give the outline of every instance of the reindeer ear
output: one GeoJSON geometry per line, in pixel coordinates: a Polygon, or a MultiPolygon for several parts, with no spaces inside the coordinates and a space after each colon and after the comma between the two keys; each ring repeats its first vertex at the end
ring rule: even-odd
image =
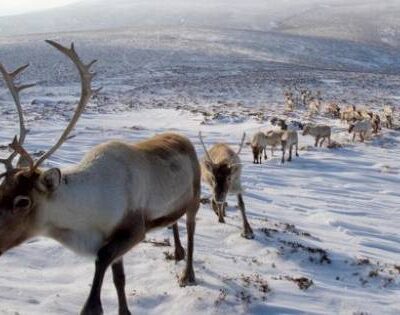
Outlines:
{"type": "Polygon", "coordinates": [[[204,161],[204,165],[208,171],[212,172],[213,170],[213,164],[210,160],[206,159],[204,161]]]}
{"type": "Polygon", "coordinates": [[[233,163],[235,164],[230,164],[229,167],[231,171],[232,174],[239,170],[241,166],[241,163],[233,163]]]}
{"type": "Polygon", "coordinates": [[[61,171],[57,168],[53,168],[43,172],[40,176],[39,181],[40,186],[41,190],[48,192],[52,192],[56,190],[61,182],[61,171]]]}
{"type": "Polygon", "coordinates": [[[29,212],[32,206],[32,201],[30,197],[28,196],[23,195],[19,195],[15,197],[13,203],[13,213],[25,213],[29,212]]]}

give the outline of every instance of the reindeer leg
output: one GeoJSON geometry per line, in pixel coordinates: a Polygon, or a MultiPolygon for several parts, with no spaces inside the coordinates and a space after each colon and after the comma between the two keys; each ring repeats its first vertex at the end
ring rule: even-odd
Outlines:
{"type": "Polygon", "coordinates": [[[252,239],[254,238],[254,234],[248,222],[247,217],[245,211],[245,207],[242,195],[240,192],[238,195],[237,195],[239,208],[242,216],[243,226],[243,231],[241,234],[241,236],[247,239],[252,239]]]}
{"type": "Polygon", "coordinates": [[[212,207],[212,208],[215,214],[218,216],[219,210],[218,211],[218,206],[213,196],[211,203],[212,207]]]}
{"type": "Polygon", "coordinates": [[[263,149],[264,153],[264,160],[267,160],[266,148],[263,149]]]}
{"type": "Polygon", "coordinates": [[[253,152],[253,162],[254,164],[258,164],[258,155],[259,157],[258,151],[255,155],[253,152]]]}
{"type": "Polygon", "coordinates": [[[289,162],[292,161],[292,153],[293,145],[290,145],[289,150],[289,155],[288,160],[289,162]]]}
{"type": "Polygon", "coordinates": [[[124,220],[120,227],[114,231],[112,235],[108,239],[106,244],[98,250],[95,266],[95,272],[91,290],[88,298],[81,312],[81,315],[99,315],[103,314],[100,296],[101,292],[101,289],[105,273],[110,264],[117,259],[122,256],[135,245],[144,239],[145,235],[145,224],[144,219],[141,213],[138,212],[134,213],[130,213],[124,220]]]}
{"type": "Polygon", "coordinates": [[[179,235],[178,225],[179,224],[175,223],[172,225],[174,238],[175,250],[175,261],[177,262],[183,260],[185,257],[185,251],[183,247],[182,246],[179,235]]]}
{"type": "Polygon", "coordinates": [[[323,144],[326,139],[326,137],[323,137],[321,141],[319,146],[322,147],[323,144]]]}
{"type": "Polygon", "coordinates": [[[187,285],[194,285],[196,284],[194,271],[193,266],[193,254],[194,242],[195,224],[196,226],[195,218],[198,211],[200,205],[199,198],[196,198],[188,209],[186,213],[187,237],[187,248],[188,254],[187,252],[186,266],[182,276],[179,281],[180,286],[183,287],[187,285]]]}
{"type": "Polygon", "coordinates": [[[314,146],[317,147],[318,145],[318,141],[319,143],[320,138],[321,137],[317,136],[316,135],[315,142],[314,146]]]}
{"type": "Polygon", "coordinates": [[[225,206],[223,202],[222,204],[218,204],[218,213],[219,223],[225,223],[224,216],[224,206],[225,206]]]}
{"type": "Polygon", "coordinates": [[[119,315],[131,315],[131,314],[128,308],[125,291],[125,276],[123,263],[123,259],[121,257],[121,259],[113,263],[112,266],[113,279],[115,287],[117,292],[119,305],[119,315]]]}
{"type": "Polygon", "coordinates": [[[299,157],[298,150],[298,143],[296,143],[296,153],[295,151],[296,157],[299,157]]]}
{"type": "Polygon", "coordinates": [[[226,217],[226,209],[228,205],[229,204],[225,201],[223,205],[223,216],[226,217]]]}

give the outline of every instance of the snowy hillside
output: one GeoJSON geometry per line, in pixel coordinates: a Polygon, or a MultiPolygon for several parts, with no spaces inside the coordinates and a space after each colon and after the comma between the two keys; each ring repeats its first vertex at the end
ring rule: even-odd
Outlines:
{"type": "MultiPolygon", "coordinates": [[[[282,90],[293,85],[308,86],[322,90],[327,99],[350,102],[360,105],[382,103],[384,99],[396,102],[400,85],[399,77],[400,65],[398,54],[385,48],[348,42],[294,37],[290,35],[236,30],[221,30],[182,28],[154,28],[150,29],[130,29],[95,32],[56,33],[13,37],[0,37],[0,59],[8,68],[29,62],[31,66],[24,77],[26,81],[39,83],[30,110],[50,100],[44,93],[61,94],[68,98],[75,91],[65,90],[65,84],[77,84],[74,70],[65,66],[62,59],[43,43],[43,39],[50,38],[65,42],[73,41],[80,47],[81,55],[89,59],[95,56],[99,61],[97,65],[98,81],[103,87],[103,97],[97,101],[101,105],[112,100],[114,107],[102,106],[96,110],[124,109],[139,106],[155,106],[159,104],[170,107],[183,106],[219,106],[239,103],[250,108],[271,107],[282,103],[282,90]],[[42,86],[52,87],[41,93],[42,86]]],[[[8,96],[0,93],[0,99],[8,96]]]]}
{"type": "Polygon", "coordinates": [[[253,0],[245,2],[238,0],[231,1],[223,0],[206,1],[180,0],[171,0],[167,1],[155,0],[142,1],[136,0],[119,0],[111,2],[107,0],[82,0],[82,1],[58,8],[16,16],[0,17],[0,34],[5,35],[70,31],[114,29],[130,27],[139,28],[145,28],[162,26],[167,27],[188,27],[222,29],[235,29],[259,31],[271,31],[311,37],[337,39],[381,45],[400,48],[399,18],[400,4],[397,0],[386,0],[382,1],[374,0],[365,1],[357,0],[346,1],[342,0],[297,0],[273,1],[253,0]]]}
{"type": "Polygon", "coordinates": [[[308,36],[349,40],[359,42],[365,42],[378,45],[388,45],[396,48],[400,48],[399,16],[400,12],[400,3],[395,0],[387,0],[383,1],[333,1],[319,4],[302,12],[294,14],[288,18],[281,20],[277,29],[285,33],[296,34],[308,36]]]}
{"type": "Polygon", "coordinates": [[[303,6],[314,7],[318,0],[283,1],[279,3],[260,0],[253,0],[246,2],[238,0],[207,0],[203,1],[185,0],[149,0],[145,1],[135,0],[116,0],[111,2],[107,0],[85,0],[60,8],[50,9],[45,11],[17,16],[9,16],[0,19],[0,30],[4,35],[15,34],[40,33],[54,31],[96,30],[127,27],[177,26],[250,29],[263,31],[273,28],[277,20],[288,17],[295,11],[304,11],[303,6]]]}
{"type": "MultiPolygon", "coordinates": [[[[219,224],[208,203],[203,205],[198,213],[195,249],[195,269],[198,281],[198,286],[181,289],[176,278],[183,268],[183,263],[176,264],[168,259],[168,252],[172,252],[172,232],[166,229],[149,234],[146,242],[136,247],[126,255],[127,290],[129,304],[133,311],[140,314],[194,314],[362,314],[397,314],[400,306],[397,292],[400,288],[398,218],[400,196],[397,188],[399,184],[400,162],[392,157],[399,156],[399,132],[385,130],[382,135],[363,144],[350,142],[347,133],[338,121],[322,119],[334,126],[334,139],[346,145],[343,149],[331,150],[326,148],[301,150],[300,157],[281,166],[279,153],[262,165],[253,165],[249,148],[245,148],[241,156],[244,166],[243,179],[248,216],[256,235],[255,240],[246,240],[240,237],[241,220],[234,198],[229,199],[227,224],[219,224]]],[[[1,314],[76,314],[82,305],[89,289],[94,264],[88,259],[78,257],[54,242],[46,239],[36,239],[7,253],[1,258],[0,283],[1,314]]],[[[187,135],[196,145],[199,155],[203,155],[197,136],[199,129],[204,133],[207,146],[222,140],[237,146],[243,130],[249,134],[266,128],[268,124],[249,119],[241,123],[215,123],[202,126],[203,116],[173,109],[144,109],[129,113],[117,114],[85,114],[74,136],[55,156],[50,164],[60,166],[77,162],[88,148],[107,139],[122,139],[135,141],[169,129],[187,135]]],[[[41,122],[37,121],[30,124],[32,130],[28,140],[30,150],[44,149],[62,126],[62,120],[41,122]]],[[[118,301],[109,275],[103,291],[105,314],[114,314],[118,301]]],[[[12,136],[13,124],[2,116],[1,142],[12,136]]],[[[306,148],[312,142],[311,138],[300,137],[301,146],[306,148]]],[[[209,197],[209,190],[203,185],[203,197],[209,197]]],[[[181,232],[185,236],[184,219],[180,222],[181,232]]]]}

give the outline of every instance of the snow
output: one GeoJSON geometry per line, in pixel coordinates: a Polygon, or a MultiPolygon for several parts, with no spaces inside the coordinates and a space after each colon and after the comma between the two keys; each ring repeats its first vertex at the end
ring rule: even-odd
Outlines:
{"type": "MultiPolygon", "coordinates": [[[[172,239],[171,231],[166,229],[155,231],[147,236],[148,241],[137,246],[125,256],[128,302],[135,313],[158,314],[229,314],[233,313],[244,314],[351,314],[358,312],[397,314],[399,308],[398,291],[400,284],[399,271],[394,268],[400,258],[398,228],[400,223],[398,202],[400,195],[398,191],[400,162],[392,157],[399,153],[398,132],[385,130],[382,135],[365,143],[351,143],[339,122],[328,120],[335,128],[334,139],[345,144],[343,149],[308,149],[313,139],[300,136],[300,144],[306,148],[292,163],[280,164],[279,153],[262,165],[253,165],[250,149],[246,146],[240,155],[244,164],[243,181],[248,216],[256,235],[254,241],[240,238],[241,221],[234,197],[229,198],[227,224],[217,224],[217,218],[208,204],[202,205],[198,214],[195,244],[195,269],[198,285],[180,289],[176,279],[184,264],[166,260],[164,252],[172,251],[172,247],[154,246],[152,240],[172,239]],[[314,282],[307,290],[300,290],[296,284],[286,277],[306,277],[314,282]],[[327,260],[321,252],[311,253],[305,247],[326,250],[327,260]],[[394,144],[387,147],[381,145],[390,139],[394,144]],[[377,277],[370,273],[378,269],[377,277]]],[[[93,269],[92,261],[77,256],[51,240],[38,238],[8,252],[1,257],[0,286],[1,314],[73,314],[79,311],[88,293],[93,269]]],[[[169,130],[185,134],[195,143],[199,155],[204,155],[196,134],[201,130],[208,146],[223,140],[237,147],[243,130],[250,134],[268,126],[251,118],[239,123],[202,124],[202,115],[174,109],[143,108],[131,112],[108,114],[84,114],[73,137],[61,148],[51,161],[50,166],[59,166],[78,162],[87,149],[97,143],[116,138],[135,141],[146,138],[156,133],[169,130]]],[[[30,150],[41,149],[53,141],[54,135],[61,130],[62,124],[51,125],[51,130],[39,120],[29,126],[36,132],[28,137],[27,143],[30,150]]],[[[107,276],[102,294],[105,313],[116,313],[117,301],[110,275],[107,276]]],[[[184,219],[179,220],[181,236],[185,238],[184,219]]],[[[208,188],[203,186],[203,197],[211,195],[208,188]]],[[[8,129],[3,138],[12,134],[8,129]]]]}

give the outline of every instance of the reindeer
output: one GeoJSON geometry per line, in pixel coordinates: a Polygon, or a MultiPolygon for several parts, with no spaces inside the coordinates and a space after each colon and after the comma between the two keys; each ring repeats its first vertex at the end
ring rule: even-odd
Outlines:
{"type": "MultiPolygon", "coordinates": [[[[292,152],[294,146],[295,148],[295,153],[297,157],[299,156],[298,151],[298,136],[297,131],[292,129],[288,129],[289,126],[286,124],[285,120],[281,119],[278,119],[276,124],[281,128],[281,138],[282,154],[281,163],[285,163],[285,153],[287,148],[289,151],[289,156],[287,160],[288,162],[292,161],[292,152]]],[[[300,123],[302,129],[304,128],[303,124],[300,123]]]]}
{"type": "Polygon", "coordinates": [[[331,142],[331,127],[327,125],[320,124],[316,125],[312,124],[305,124],[303,131],[303,136],[310,135],[314,137],[315,138],[315,142],[314,146],[317,147],[318,145],[321,147],[325,140],[328,139],[328,146],[330,146],[331,142]],[[321,142],[318,141],[322,138],[321,142]]]}
{"type": "Polygon", "coordinates": [[[339,106],[336,102],[331,102],[327,105],[326,112],[327,114],[333,118],[340,118],[341,110],[339,106]]]}
{"type": "Polygon", "coordinates": [[[393,127],[393,126],[394,106],[386,105],[384,105],[383,110],[383,118],[385,125],[386,128],[392,129],[393,127]]]}
{"type": "Polygon", "coordinates": [[[295,104],[293,92],[289,90],[284,92],[285,106],[285,110],[288,111],[293,111],[295,108],[295,104]]]}
{"type": "MultiPolygon", "coordinates": [[[[91,89],[91,82],[94,74],[89,71],[95,60],[86,65],[81,61],[72,44],[69,49],[53,41],[45,41],[69,58],[78,69],[81,81],[81,96],[73,116],[56,144],[35,162],[24,148],[25,129],[21,127],[19,139],[15,138],[10,146],[14,152],[6,159],[0,160],[6,167],[6,172],[0,175],[3,180],[0,186],[0,254],[33,237],[41,235],[54,239],[77,253],[96,256],[95,271],[90,294],[81,312],[82,315],[103,313],[100,295],[105,272],[111,266],[119,303],[119,314],[130,314],[126,300],[123,255],[145,238],[147,232],[158,227],[173,226],[175,245],[175,260],[184,259],[185,252],[180,242],[176,221],[186,213],[188,248],[186,266],[180,281],[181,286],[195,284],[195,276],[193,268],[193,241],[195,229],[195,217],[199,207],[201,174],[200,167],[194,147],[188,139],[177,134],[165,133],[135,144],[116,141],[110,141],[96,146],[87,153],[79,164],[64,169],[52,168],[45,170],[40,167],[64,142],[76,124],[91,96],[98,91],[91,89]],[[28,165],[17,164],[14,168],[13,161],[17,153],[24,158],[28,165]]],[[[27,65],[9,74],[1,65],[1,71],[20,113],[19,92],[28,86],[16,86],[13,80],[27,65]]],[[[20,126],[24,120],[20,119],[20,126]]]]}
{"type": "Polygon", "coordinates": [[[308,107],[309,102],[312,100],[312,92],[310,90],[306,89],[302,89],[301,91],[300,89],[300,99],[303,107],[308,107]]]}
{"type": "Polygon", "coordinates": [[[265,161],[267,159],[266,150],[266,146],[268,145],[266,135],[262,132],[260,131],[253,135],[250,144],[252,150],[253,156],[253,163],[256,164],[261,164],[262,162],[262,154],[264,151],[264,157],[265,161]]]}
{"type": "Polygon", "coordinates": [[[212,208],[217,215],[220,223],[225,223],[224,217],[225,215],[225,201],[228,193],[233,193],[237,195],[239,208],[242,216],[243,226],[243,231],[240,236],[249,239],[254,238],[254,234],[248,222],[245,211],[245,207],[242,195],[242,190],[240,178],[242,166],[239,156],[241,150],[245,139],[245,134],[243,134],[242,140],[238,151],[236,152],[231,149],[227,144],[221,143],[216,144],[209,150],[207,150],[202,138],[201,133],[199,133],[200,140],[205,152],[205,157],[201,160],[202,177],[205,182],[209,185],[213,192],[212,203],[212,208]]]}

